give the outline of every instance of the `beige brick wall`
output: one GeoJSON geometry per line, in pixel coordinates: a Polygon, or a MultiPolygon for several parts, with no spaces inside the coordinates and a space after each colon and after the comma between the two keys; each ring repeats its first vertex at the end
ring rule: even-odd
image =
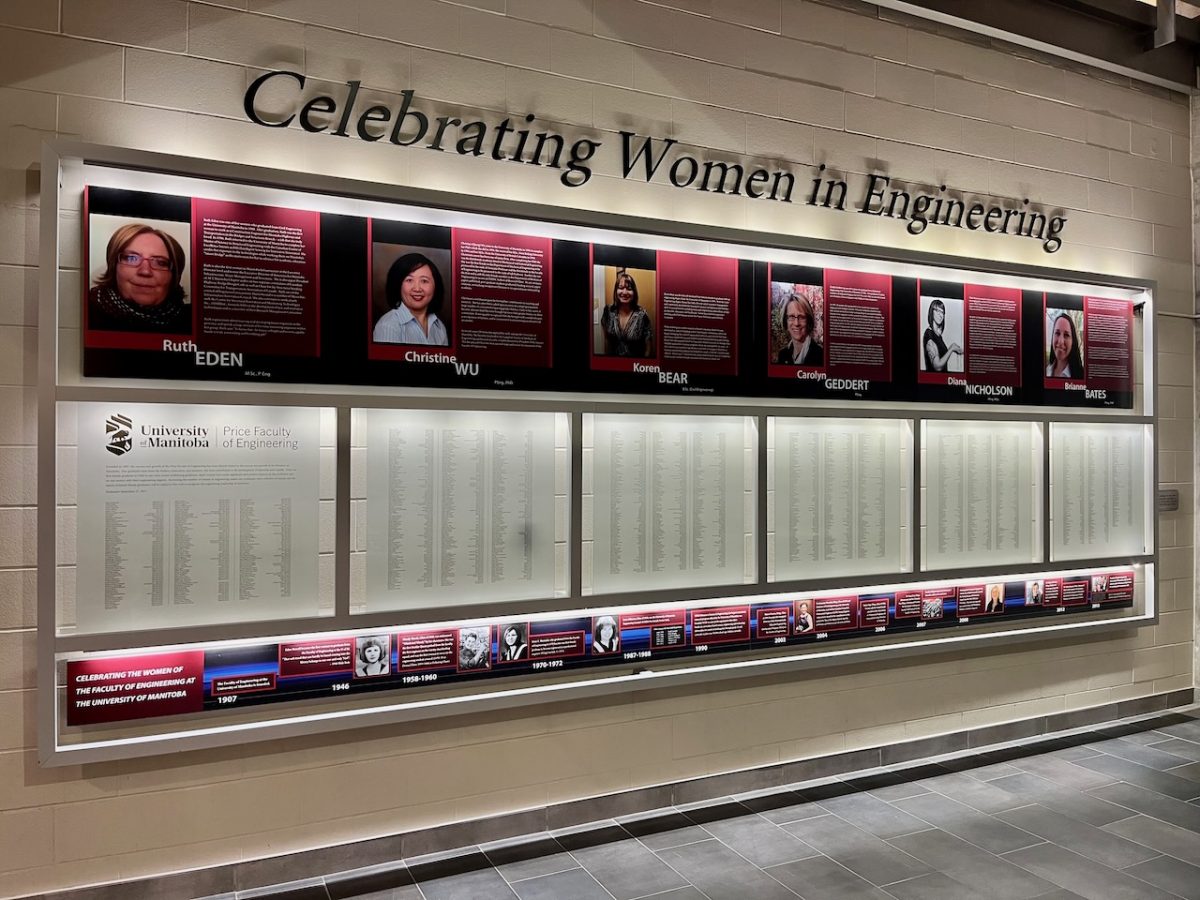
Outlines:
{"type": "Polygon", "coordinates": [[[262,856],[665,781],[1136,697],[1193,685],[1193,333],[1186,320],[1160,320],[1163,481],[1185,497],[1180,513],[1165,515],[1160,624],[1110,636],[951,655],[623,696],[576,711],[557,707],[136,761],[40,771],[34,750],[34,512],[32,507],[39,145],[57,135],[95,142],[523,200],[1155,279],[1160,310],[1191,313],[1193,302],[1188,104],[1182,98],[1111,76],[971,40],[904,17],[879,16],[864,6],[780,0],[666,0],[651,4],[632,0],[339,0],[29,0],[0,6],[0,454],[0,897],[262,856]],[[241,119],[240,89],[272,66],[294,68],[335,83],[354,77],[379,94],[412,87],[426,100],[515,114],[536,110],[568,132],[616,143],[620,127],[676,137],[708,149],[862,174],[883,161],[891,174],[1065,206],[1071,216],[1064,248],[1051,258],[1034,242],[933,229],[914,240],[895,222],[626,182],[611,170],[570,191],[542,170],[252,126],[241,119]]]}

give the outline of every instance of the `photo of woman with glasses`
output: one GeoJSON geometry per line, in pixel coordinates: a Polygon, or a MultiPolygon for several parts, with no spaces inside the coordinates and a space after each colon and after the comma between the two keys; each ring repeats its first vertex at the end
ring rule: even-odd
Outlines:
{"type": "Polygon", "coordinates": [[[790,340],[777,352],[776,363],[783,365],[789,365],[818,367],[824,364],[823,348],[816,340],[815,318],[811,304],[806,298],[794,294],[783,306],[781,326],[790,340]]]}
{"type": "Polygon", "coordinates": [[[775,365],[806,367],[823,367],[825,363],[824,342],[824,293],[821,286],[772,281],[771,289],[769,361],[775,365]]]}
{"type": "Polygon", "coordinates": [[[96,277],[88,295],[87,328],[101,330],[189,335],[192,331],[192,312],[182,282],[187,259],[182,244],[166,231],[143,222],[129,222],[116,228],[109,237],[104,256],[105,269],[96,277]]]}

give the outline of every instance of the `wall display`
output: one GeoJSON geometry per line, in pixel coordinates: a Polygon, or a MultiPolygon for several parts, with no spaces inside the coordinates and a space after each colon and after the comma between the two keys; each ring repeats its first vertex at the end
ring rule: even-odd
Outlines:
{"type": "Polygon", "coordinates": [[[911,479],[911,439],[909,422],[901,420],[867,419],[771,418],[768,422],[769,462],[768,580],[775,581],[902,572],[910,571],[906,493],[911,479]]]}
{"type": "Polygon", "coordinates": [[[1017,564],[1041,561],[1042,549],[1040,514],[1042,486],[1042,445],[1040,431],[1031,423],[942,421],[924,422],[924,501],[923,568],[933,570],[973,566],[983,557],[993,564],[1017,564]]]}
{"type": "Polygon", "coordinates": [[[585,482],[593,485],[593,493],[585,498],[585,540],[590,540],[590,570],[584,554],[584,591],[599,593],[739,583],[755,580],[748,566],[752,559],[752,515],[755,484],[748,458],[757,451],[754,421],[738,416],[683,416],[597,415],[585,418],[585,482]]]}
{"type": "Polygon", "coordinates": [[[367,611],[454,605],[459,603],[552,597],[566,585],[565,524],[556,513],[556,426],[556,414],[369,409],[356,411],[356,423],[366,447],[366,576],[365,607],[367,611]]]}
{"type": "Polygon", "coordinates": [[[1043,300],[1043,348],[1045,399],[1052,405],[1098,405],[1127,408],[1131,405],[1134,382],[1134,364],[1133,305],[1128,301],[1097,297],[1047,293],[1043,300]]]}
{"type": "Polygon", "coordinates": [[[594,228],[571,240],[562,226],[397,207],[396,217],[323,213],[251,203],[96,187],[86,190],[83,374],[102,376],[663,394],[1022,404],[1132,408],[1135,375],[1131,299],[1041,292],[960,280],[888,274],[886,262],[851,271],[831,256],[828,264],[757,263],[699,242],[669,241],[674,249],[591,240],[594,228]]]}
{"type": "Polygon", "coordinates": [[[89,633],[318,615],[318,536],[320,453],[320,413],[318,409],[113,403],[80,403],[78,408],[76,625],[79,632],[89,633]]]}
{"type": "Polygon", "coordinates": [[[957,627],[1133,606],[1137,576],[1134,569],[1105,569],[1009,579],[1004,578],[776,596],[744,601],[720,600],[709,604],[615,609],[595,613],[416,626],[296,642],[256,643],[119,656],[99,655],[67,661],[67,725],[89,725],[300,699],[454,683],[555,670],[814,644],[832,639],[957,627]]]}
{"type": "Polygon", "coordinates": [[[1146,532],[1147,506],[1152,496],[1145,462],[1147,437],[1145,426],[1122,424],[1052,423],[1051,428],[1050,484],[1051,558],[1057,560],[1139,555],[1151,552],[1150,541],[1146,532]]]}
{"type": "MultiPolygon", "coordinates": [[[[356,699],[283,714],[289,728],[377,713],[398,719],[471,704],[561,689],[616,690],[625,677],[720,653],[760,654],[744,661],[789,664],[823,642],[858,638],[870,654],[925,642],[865,639],[978,628],[974,639],[1060,628],[1033,623],[1078,615],[1073,628],[1154,618],[1152,521],[1145,508],[1152,486],[1153,391],[1134,403],[1140,355],[1152,345],[1152,317],[1133,334],[1148,289],[1069,283],[1048,272],[1000,276],[966,269],[773,247],[647,233],[637,219],[608,218],[604,227],[339,196],[152,172],[128,173],[85,161],[81,371],[62,368],[50,404],[80,403],[76,572],[40,537],[39,558],[54,566],[60,597],[39,597],[59,618],[40,650],[60,661],[64,692],[44,694],[56,730],[50,757],[103,756],[126,737],[108,723],[175,718],[135,730],[159,742],[228,730],[210,711],[326,697],[356,699]],[[329,384],[327,409],[194,406],[223,399],[202,382],[261,382],[301,399],[329,384]],[[112,383],[91,378],[180,380],[179,392],[157,384],[153,395],[188,405],[109,404],[112,383]],[[987,422],[950,420],[932,404],[1016,405],[987,422]],[[1052,405],[1132,411],[1053,425],[1052,405]],[[493,391],[542,391],[525,402],[493,391]]],[[[76,331],[63,327],[58,350],[69,365],[76,331]]],[[[237,717],[256,737],[268,734],[263,716],[237,717]]],[[[70,499],[53,510],[69,525],[70,499]]]]}

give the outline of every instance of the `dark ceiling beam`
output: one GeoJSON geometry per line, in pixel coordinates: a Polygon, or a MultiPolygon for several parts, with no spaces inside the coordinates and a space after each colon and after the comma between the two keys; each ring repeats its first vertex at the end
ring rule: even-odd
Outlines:
{"type": "Polygon", "coordinates": [[[1170,2],[1158,3],[1156,7],[1157,14],[1156,21],[1156,27],[1153,44],[1156,49],[1172,43],[1176,40],[1176,12],[1174,0],[1170,2]]]}
{"type": "Polygon", "coordinates": [[[1155,48],[1156,39],[1165,36],[1159,29],[1158,12],[1155,8],[1132,0],[909,0],[912,6],[1038,42],[1181,85],[1197,87],[1197,50],[1200,45],[1200,27],[1195,20],[1174,17],[1174,38],[1155,48]]]}

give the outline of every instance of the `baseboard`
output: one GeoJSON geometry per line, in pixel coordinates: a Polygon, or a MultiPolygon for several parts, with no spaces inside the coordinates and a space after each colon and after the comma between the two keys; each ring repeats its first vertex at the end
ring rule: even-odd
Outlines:
{"type": "Polygon", "coordinates": [[[265,897],[287,898],[327,897],[318,880],[326,875],[411,860],[509,838],[574,827],[625,816],[867,770],[1019,741],[1035,742],[1055,734],[1167,711],[1196,702],[1196,690],[1189,688],[1089,708],[1045,715],[940,735],[560,803],[524,811],[411,831],[368,840],[195,870],[29,896],[28,900],[113,900],[202,897],[229,899],[248,890],[265,897]]]}

